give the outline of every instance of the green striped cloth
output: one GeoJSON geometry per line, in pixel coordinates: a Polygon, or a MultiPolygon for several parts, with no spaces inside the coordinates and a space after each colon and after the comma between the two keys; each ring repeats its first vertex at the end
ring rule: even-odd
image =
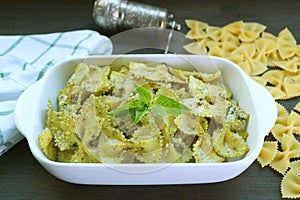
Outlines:
{"type": "Polygon", "coordinates": [[[0,156],[15,144],[20,141],[23,137],[16,128],[13,121],[13,113],[15,104],[18,97],[26,88],[41,78],[48,68],[49,68],[59,61],[69,56],[103,55],[112,53],[112,44],[109,38],[99,34],[98,32],[90,30],[78,30],[76,31],[30,35],[0,36],[0,156]]]}

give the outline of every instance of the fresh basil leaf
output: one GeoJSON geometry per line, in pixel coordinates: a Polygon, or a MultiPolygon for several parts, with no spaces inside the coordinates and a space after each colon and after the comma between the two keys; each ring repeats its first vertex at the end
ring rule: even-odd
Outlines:
{"type": "Polygon", "coordinates": [[[134,123],[138,124],[137,123],[142,119],[142,117],[148,113],[149,113],[149,110],[141,110],[137,109],[135,112],[135,116],[134,123]]]}
{"type": "Polygon", "coordinates": [[[143,104],[149,105],[152,98],[152,96],[150,92],[144,87],[137,85],[135,85],[135,87],[137,91],[139,97],[139,101],[145,103],[143,104]]]}
{"type": "Polygon", "coordinates": [[[151,107],[151,111],[155,114],[163,116],[166,115],[176,115],[181,114],[185,112],[190,110],[189,108],[182,104],[176,101],[175,100],[165,96],[160,96],[153,102],[153,106],[151,107]]]}
{"type": "Polygon", "coordinates": [[[108,113],[109,115],[117,117],[134,116],[135,116],[135,110],[140,107],[141,107],[141,103],[137,100],[132,100],[134,101],[131,101],[126,104],[124,104],[109,112],[108,113]]]}
{"type": "Polygon", "coordinates": [[[152,98],[152,96],[150,92],[145,88],[141,86],[135,85],[139,98],[138,100],[133,100],[126,104],[122,105],[108,113],[108,114],[116,117],[120,117],[131,116],[135,118],[133,123],[138,123],[142,118],[144,116],[150,112],[150,111],[154,113],[155,114],[163,116],[166,115],[178,115],[190,110],[189,108],[182,104],[176,101],[175,100],[165,96],[160,96],[152,103],[151,104],[152,98]]]}

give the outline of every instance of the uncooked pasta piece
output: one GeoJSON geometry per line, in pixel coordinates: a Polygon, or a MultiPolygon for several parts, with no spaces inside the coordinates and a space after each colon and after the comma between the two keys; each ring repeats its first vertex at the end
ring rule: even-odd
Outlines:
{"type": "Polygon", "coordinates": [[[289,198],[293,199],[300,198],[300,178],[298,175],[294,174],[292,170],[289,170],[284,176],[281,182],[281,193],[283,198],[289,198]]]}
{"type": "Polygon", "coordinates": [[[185,20],[185,22],[188,28],[190,28],[190,30],[187,34],[186,37],[190,39],[206,38],[207,36],[206,32],[204,32],[204,30],[207,26],[207,23],[205,23],[195,20],[185,20]]]}
{"type": "Polygon", "coordinates": [[[208,37],[212,38],[215,41],[220,41],[221,39],[222,32],[225,30],[221,28],[216,26],[208,26],[207,25],[206,30],[208,37]]]}
{"type": "Polygon", "coordinates": [[[261,34],[267,27],[265,25],[255,22],[244,22],[244,26],[243,29],[248,31],[252,31],[252,32],[261,34]]]}
{"type": "Polygon", "coordinates": [[[283,98],[285,99],[289,99],[300,96],[300,82],[296,81],[290,77],[288,76],[286,76],[283,82],[284,89],[286,93],[286,97],[283,98]]]}
{"type": "Polygon", "coordinates": [[[296,73],[285,71],[286,76],[287,76],[292,79],[292,80],[296,82],[300,82],[300,71],[299,71],[296,73]]]}
{"type": "Polygon", "coordinates": [[[270,67],[278,67],[278,64],[277,66],[276,62],[280,62],[283,61],[283,60],[280,55],[278,51],[278,50],[275,51],[270,53],[266,55],[267,59],[267,65],[270,67]]]}
{"type": "Polygon", "coordinates": [[[191,29],[186,35],[187,38],[192,39],[206,38],[207,36],[206,32],[205,31],[198,28],[199,27],[195,27],[191,29]]]}
{"type": "Polygon", "coordinates": [[[205,44],[203,46],[203,42],[201,41],[199,42],[192,42],[183,46],[184,49],[188,52],[192,54],[202,55],[206,55],[207,54],[207,50],[205,44]]]}
{"type": "Polygon", "coordinates": [[[237,21],[224,26],[224,29],[229,31],[238,36],[239,39],[244,42],[251,42],[253,41],[260,36],[261,33],[265,30],[266,26],[263,25],[255,22],[249,22],[237,21]]]}
{"type": "Polygon", "coordinates": [[[277,114],[276,123],[279,124],[286,125],[287,119],[289,114],[287,110],[286,110],[284,106],[277,102],[276,103],[277,110],[277,114]]]}
{"type": "Polygon", "coordinates": [[[284,77],[284,74],[282,70],[271,70],[267,72],[262,75],[261,77],[264,79],[273,86],[280,88],[281,88],[284,77]]]}
{"type": "Polygon", "coordinates": [[[265,86],[267,90],[268,90],[275,100],[285,99],[286,98],[286,94],[279,88],[271,86],[265,86]]]}
{"type": "Polygon", "coordinates": [[[272,41],[277,44],[278,40],[278,37],[274,36],[272,33],[266,32],[262,32],[261,37],[262,38],[264,38],[272,41]]]}
{"type": "Polygon", "coordinates": [[[224,30],[223,30],[220,37],[220,41],[224,44],[224,42],[227,42],[233,44],[231,45],[239,46],[241,43],[239,39],[233,34],[228,31],[224,30]]]}
{"type": "Polygon", "coordinates": [[[263,86],[266,86],[267,82],[268,81],[262,78],[260,77],[262,76],[252,76],[251,78],[263,86]]]}
{"type": "Polygon", "coordinates": [[[282,142],[283,135],[288,135],[286,134],[292,135],[291,130],[290,132],[290,128],[285,125],[281,124],[276,124],[272,127],[271,132],[272,134],[277,141],[282,142]]]}
{"type": "Polygon", "coordinates": [[[282,59],[283,58],[284,60],[288,60],[293,57],[298,57],[299,55],[298,56],[299,48],[298,50],[297,46],[281,46],[279,49],[279,53],[282,59]]]}
{"type": "Polygon", "coordinates": [[[239,32],[238,38],[243,42],[252,42],[256,40],[259,36],[262,31],[261,32],[258,30],[254,30],[256,29],[255,25],[257,24],[254,23],[245,23],[244,27],[240,33],[239,32]]]}
{"type": "Polygon", "coordinates": [[[291,111],[291,112],[288,117],[287,120],[287,126],[290,127],[290,132],[292,132],[292,133],[300,135],[300,115],[294,111],[291,111]]]}
{"type": "Polygon", "coordinates": [[[205,29],[208,25],[207,23],[199,21],[199,20],[186,19],[185,22],[185,23],[187,26],[187,27],[191,29],[196,27],[200,29],[205,29]]]}
{"type": "Polygon", "coordinates": [[[250,58],[254,56],[256,51],[255,49],[255,45],[252,43],[242,43],[236,50],[231,53],[236,54],[240,54],[244,56],[244,58],[250,58]]]}
{"type": "Polygon", "coordinates": [[[265,55],[273,52],[277,50],[278,46],[277,43],[272,40],[264,38],[260,38],[260,39],[255,40],[255,46],[257,50],[258,54],[260,54],[265,55]]]}
{"type": "Polygon", "coordinates": [[[284,134],[282,137],[282,143],[281,141],[283,151],[277,151],[277,153],[275,157],[269,165],[275,170],[282,174],[285,174],[290,164],[290,159],[292,158],[296,158],[300,157],[300,143],[296,140],[294,136],[289,134],[284,134]]]}
{"type": "Polygon", "coordinates": [[[243,60],[239,63],[238,64],[246,73],[253,76],[253,75],[257,75],[261,74],[267,70],[267,58],[263,55],[257,56],[256,52],[255,45],[250,43],[251,44],[243,44],[231,53],[240,55],[239,54],[243,56],[243,60]]]}
{"type": "Polygon", "coordinates": [[[206,55],[207,53],[206,42],[205,40],[201,40],[201,41],[192,42],[184,46],[184,49],[188,52],[193,54],[202,55],[206,55]]]}
{"type": "Polygon", "coordinates": [[[272,162],[276,155],[278,146],[278,142],[276,141],[265,141],[263,145],[262,149],[257,159],[258,161],[261,165],[263,167],[267,166],[268,164],[272,162]]]}
{"type": "Polygon", "coordinates": [[[237,64],[242,62],[243,60],[243,56],[242,55],[234,54],[230,54],[232,55],[227,55],[225,58],[237,64]]]}
{"type": "Polygon", "coordinates": [[[262,78],[266,80],[269,84],[272,84],[270,86],[266,87],[271,93],[275,99],[288,99],[296,97],[300,95],[299,82],[293,78],[290,77],[290,73],[285,71],[279,70],[270,70],[262,75],[262,78]]]}
{"type": "Polygon", "coordinates": [[[296,40],[288,28],[284,28],[283,31],[282,29],[278,35],[279,45],[286,46],[295,46],[297,45],[297,41],[296,40]]]}
{"type": "Polygon", "coordinates": [[[240,34],[242,31],[244,25],[243,21],[240,20],[240,21],[233,22],[228,24],[223,27],[226,30],[236,35],[240,34]]]}
{"type": "Polygon", "coordinates": [[[289,158],[296,158],[300,157],[300,145],[299,141],[292,135],[288,134],[287,135],[283,135],[281,146],[282,145],[283,152],[284,151],[286,151],[288,155],[289,158]]]}
{"type": "Polygon", "coordinates": [[[293,161],[291,162],[289,168],[290,166],[290,169],[295,175],[300,176],[300,160],[295,160],[297,161],[293,161]]]}
{"type": "Polygon", "coordinates": [[[290,162],[289,158],[288,151],[277,151],[275,156],[273,160],[269,164],[269,166],[279,173],[281,174],[285,174],[289,166],[290,162]]]}
{"type": "Polygon", "coordinates": [[[262,57],[257,57],[253,56],[252,58],[246,57],[244,61],[240,63],[239,64],[244,71],[248,74],[252,76],[260,75],[266,71],[267,71],[267,60],[265,56],[263,54],[262,57]]]}
{"type": "Polygon", "coordinates": [[[292,57],[288,59],[276,61],[273,61],[273,63],[274,65],[279,67],[284,70],[289,71],[287,72],[297,73],[300,66],[300,58],[296,56],[294,57],[292,57]]]}
{"type": "Polygon", "coordinates": [[[276,139],[281,142],[282,142],[282,139],[283,135],[289,135],[296,134],[300,134],[300,115],[293,111],[287,116],[287,117],[285,122],[282,124],[278,123],[274,125],[274,126],[271,130],[271,132],[276,139]]]}
{"type": "Polygon", "coordinates": [[[295,111],[300,112],[300,102],[296,104],[294,108],[295,111]]]}
{"type": "Polygon", "coordinates": [[[222,49],[219,43],[215,41],[210,41],[206,43],[208,50],[209,48],[208,55],[214,56],[223,57],[227,56],[226,55],[226,52],[222,49]]]}
{"type": "MultiPolygon", "coordinates": [[[[232,55],[233,57],[232,52],[238,48],[238,45],[235,44],[229,41],[225,40],[223,40],[225,41],[221,43],[223,44],[221,45],[223,50],[224,50],[226,57],[231,57],[232,55]]],[[[233,55],[236,56],[238,55],[233,55]]]]}

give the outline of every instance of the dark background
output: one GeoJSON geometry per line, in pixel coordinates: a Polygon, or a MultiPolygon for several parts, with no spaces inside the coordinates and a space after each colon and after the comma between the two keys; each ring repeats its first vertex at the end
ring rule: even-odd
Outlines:
{"type": "MultiPolygon", "coordinates": [[[[267,167],[262,169],[256,160],[250,168],[238,177],[226,182],[209,184],[197,185],[145,186],[91,186],[70,184],[59,180],[50,175],[32,156],[25,138],[0,158],[0,199],[121,199],[253,199],[281,199],[280,186],[282,176],[267,167]]],[[[254,0],[250,1],[236,0],[186,0],[182,1],[168,0],[138,0],[141,2],[165,8],[174,14],[176,20],[183,25],[181,32],[185,34],[188,30],[184,24],[184,19],[197,19],[216,26],[221,26],[237,20],[243,20],[247,22],[258,22],[267,26],[266,31],[277,35],[283,28],[288,27],[298,42],[300,38],[300,0],[287,0],[283,1],[275,0],[254,0]]],[[[12,35],[45,33],[86,29],[98,30],[92,18],[93,1],[89,0],[20,0],[8,1],[0,0],[0,35],[12,35]]],[[[284,103],[286,107],[291,108],[298,102],[300,98],[284,103]]]]}

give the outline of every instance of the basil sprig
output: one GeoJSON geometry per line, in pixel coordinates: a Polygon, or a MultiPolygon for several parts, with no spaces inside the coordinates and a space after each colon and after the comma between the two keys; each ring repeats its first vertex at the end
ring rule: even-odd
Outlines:
{"type": "Polygon", "coordinates": [[[138,99],[134,100],[131,101],[118,107],[110,112],[107,113],[110,115],[116,117],[121,117],[130,116],[134,117],[134,123],[138,123],[142,118],[144,116],[150,112],[154,112],[153,113],[161,116],[170,115],[176,115],[181,114],[187,111],[190,111],[190,109],[184,105],[178,102],[171,98],[161,95],[155,99],[153,101],[151,93],[146,89],[147,88],[141,86],[135,85],[136,90],[138,95],[138,99]]]}

